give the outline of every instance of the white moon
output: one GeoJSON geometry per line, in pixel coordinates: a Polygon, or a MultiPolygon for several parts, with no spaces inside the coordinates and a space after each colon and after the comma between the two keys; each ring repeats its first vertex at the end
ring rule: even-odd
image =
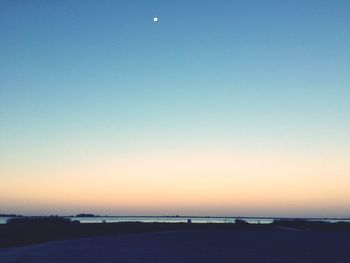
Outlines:
{"type": "Polygon", "coordinates": [[[159,18],[158,20],[158,17],[154,17],[153,20],[154,22],[158,22],[159,18]]]}

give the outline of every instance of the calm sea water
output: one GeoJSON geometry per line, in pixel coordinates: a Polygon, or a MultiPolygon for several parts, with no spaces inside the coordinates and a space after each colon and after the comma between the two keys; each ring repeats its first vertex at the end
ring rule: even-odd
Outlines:
{"type": "MultiPolygon", "coordinates": [[[[82,223],[101,223],[104,219],[107,223],[118,222],[149,222],[170,223],[186,223],[188,219],[191,219],[192,223],[233,223],[237,218],[232,218],[210,217],[97,217],[99,218],[93,217],[95,218],[72,218],[72,220],[78,220],[82,223]]],[[[250,223],[258,223],[265,224],[272,223],[274,219],[258,219],[250,218],[244,220],[250,223]]]]}
{"type": "MultiPolygon", "coordinates": [[[[131,217],[121,216],[112,216],[108,217],[85,217],[83,218],[71,217],[72,220],[78,220],[82,223],[102,223],[104,220],[106,223],[123,222],[143,222],[148,223],[152,222],[167,223],[186,223],[188,219],[191,219],[192,223],[234,223],[237,217],[180,217],[139,217],[141,216],[136,217],[130,216],[131,217]]],[[[275,218],[255,218],[241,218],[245,221],[252,224],[267,224],[272,223],[275,218]]],[[[346,221],[350,223],[349,219],[344,220],[336,219],[309,219],[312,220],[332,222],[346,221]]],[[[6,224],[8,217],[0,217],[0,224],[6,224]]]]}

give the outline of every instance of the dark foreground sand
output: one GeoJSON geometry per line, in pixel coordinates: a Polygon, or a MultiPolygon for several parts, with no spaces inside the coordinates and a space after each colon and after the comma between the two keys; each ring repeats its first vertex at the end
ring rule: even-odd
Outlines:
{"type": "Polygon", "coordinates": [[[297,231],[280,230],[274,231],[269,230],[263,231],[236,230],[220,231],[206,230],[204,231],[177,231],[131,234],[53,241],[47,243],[0,250],[0,262],[28,262],[42,263],[51,262],[72,262],[76,263],[83,262],[102,262],[106,263],[113,262],[129,263],[140,262],[146,263],[151,262],[167,263],[178,262],[184,263],[189,262],[228,262],[233,263],[264,262],[275,263],[273,262],[290,263],[315,262],[350,263],[350,232],[331,232],[297,231]]]}

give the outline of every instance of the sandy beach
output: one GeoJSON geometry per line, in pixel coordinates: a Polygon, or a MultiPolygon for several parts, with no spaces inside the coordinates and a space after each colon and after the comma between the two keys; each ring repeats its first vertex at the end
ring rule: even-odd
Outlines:
{"type": "Polygon", "coordinates": [[[256,263],[269,262],[297,263],[308,262],[321,262],[346,263],[350,262],[350,232],[288,231],[290,230],[276,230],[257,231],[245,230],[228,230],[173,231],[116,235],[55,241],[39,244],[0,250],[0,262],[4,263],[11,262],[43,263],[50,262],[86,262],[126,262],[130,263],[139,262],[170,262],[235,262],[239,263],[248,262],[256,263]]]}

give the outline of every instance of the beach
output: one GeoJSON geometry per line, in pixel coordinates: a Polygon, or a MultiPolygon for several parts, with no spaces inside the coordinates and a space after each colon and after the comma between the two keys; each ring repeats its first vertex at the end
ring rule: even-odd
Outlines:
{"type": "Polygon", "coordinates": [[[246,229],[216,230],[212,229],[154,232],[110,235],[53,241],[39,244],[17,247],[0,249],[0,263],[13,262],[41,263],[48,262],[85,262],[126,262],[130,263],[139,262],[148,263],[166,262],[170,263],[181,262],[235,262],[239,263],[248,262],[256,263],[269,262],[293,263],[312,262],[321,262],[346,263],[350,262],[350,232],[328,231],[324,232],[318,231],[291,231],[294,229],[277,229],[253,230],[246,229]]]}

